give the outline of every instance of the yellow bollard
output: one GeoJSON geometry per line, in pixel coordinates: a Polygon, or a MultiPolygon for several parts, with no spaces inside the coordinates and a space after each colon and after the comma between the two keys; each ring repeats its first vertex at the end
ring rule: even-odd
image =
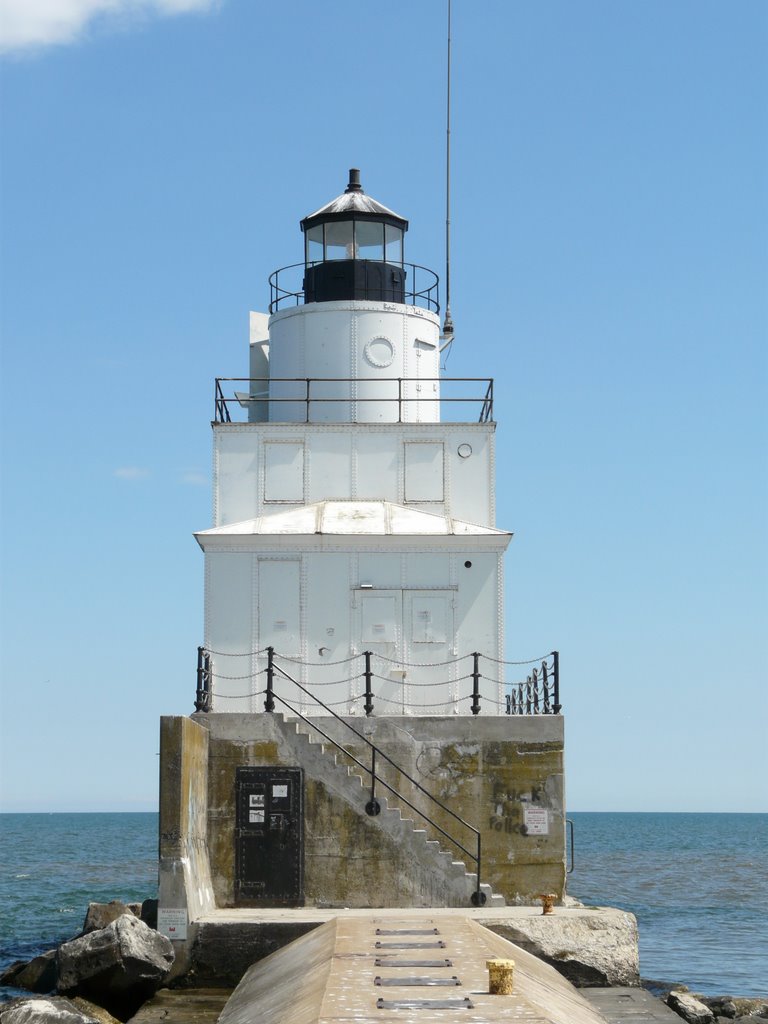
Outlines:
{"type": "Polygon", "coordinates": [[[510,959],[495,959],[486,961],[486,965],[489,972],[489,994],[502,995],[509,995],[513,993],[513,983],[514,961],[510,959]]]}

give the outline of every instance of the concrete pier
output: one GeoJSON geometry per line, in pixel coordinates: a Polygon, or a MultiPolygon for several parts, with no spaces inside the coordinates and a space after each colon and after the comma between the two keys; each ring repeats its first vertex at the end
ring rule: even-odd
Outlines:
{"type": "Polygon", "coordinates": [[[524,1020],[532,1024],[604,1024],[604,1017],[571,985],[552,968],[477,923],[466,915],[400,911],[386,914],[376,911],[335,918],[251,967],[227,1004],[219,1024],[249,1024],[257,1018],[260,1024],[331,1024],[343,1021],[370,1022],[399,1021],[403,1024],[460,1021],[471,1024],[524,1020]],[[498,958],[515,960],[514,989],[511,995],[489,995],[487,960],[498,958]]]}
{"type": "MultiPolygon", "coordinates": [[[[236,908],[211,910],[194,923],[194,937],[188,944],[189,976],[202,986],[236,985],[251,965],[333,919],[367,919],[374,914],[382,920],[395,920],[403,916],[440,920],[448,916],[460,916],[484,926],[516,944],[525,946],[524,936],[528,933],[537,934],[546,923],[546,931],[553,935],[554,948],[566,956],[569,949],[594,963],[601,962],[605,971],[625,960],[633,969],[612,973],[603,981],[588,980],[586,984],[634,984],[637,980],[637,941],[634,917],[610,908],[558,907],[555,914],[543,917],[540,908],[528,906],[474,908],[390,908],[340,909],[309,907],[293,909],[283,908],[236,908]],[[593,944],[590,951],[585,944],[588,939],[593,944]]],[[[528,952],[537,952],[535,945],[528,952]]]]}

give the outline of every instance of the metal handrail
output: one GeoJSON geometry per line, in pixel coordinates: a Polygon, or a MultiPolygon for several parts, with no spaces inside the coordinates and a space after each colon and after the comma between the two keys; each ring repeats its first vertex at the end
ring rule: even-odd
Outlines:
{"type": "Polygon", "coordinates": [[[436,403],[442,406],[454,404],[481,404],[478,422],[487,423],[493,421],[493,379],[473,377],[377,377],[363,382],[379,384],[398,383],[397,396],[333,397],[314,397],[311,393],[312,385],[335,383],[360,383],[359,379],[347,377],[260,377],[256,378],[220,377],[215,379],[214,423],[232,423],[229,405],[234,402],[241,407],[289,404],[305,406],[305,422],[309,422],[311,405],[361,403],[398,405],[398,422],[402,422],[403,407],[415,403],[436,403]],[[468,397],[443,395],[437,397],[420,395],[409,397],[403,394],[403,385],[432,383],[453,384],[486,384],[485,393],[468,397]],[[280,397],[255,393],[251,385],[269,385],[273,383],[291,383],[304,385],[304,395],[280,397]],[[249,395],[226,397],[222,384],[249,384],[249,395]]]}
{"type": "Polygon", "coordinates": [[[380,811],[380,806],[375,797],[375,786],[377,782],[395,796],[447,839],[459,850],[476,863],[476,889],[472,896],[473,906],[483,906],[487,900],[481,889],[481,874],[482,852],[480,831],[467,822],[436,798],[379,748],[279,666],[274,664],[274,649],[268,647],[267,687],[264,711],[273,712],[275,698],[325,738],[371,776],[371,796],[365,811],[371,816],[376,816],[380,811]],[[274,691],[274,674],[275,670],[323,708],[335,719],[341,723],[368,746],[372,755],[371,766],[367,766],[341,744],[328,735],[318,726],[274,691]],[[450,816],[474,833],[478,850],[476,856],[375,772],[376,756],[382,758],[419,791],[450,816]]]}
{"type": "MultiPolygon", "coordinates": [[[[412,274],[413,288],[404,292],[404,298],[414,300],[406,304],[419,305],[437,314],[440,312],[439,297],[439,279],[437,274],[430,269],[417,264],[400,261],[376,260],[364,261],[359,262],[389,263],[393,266],[409,268],[412,274]],[[428,275],[427,279],[429,283],[424,287],[417,289],[416,282],[419,274],[428,275]]],[[[308,261],[285,266],[276,270],[269,276],[270,296],[269,313],[273,314],[281,308],[281,303],[297,306],[302,304],[305,295],[303,278],[301,284],[301,288],[280,286],[280,274],[296,277],[300,267],[302,275],[308,269],[328,261],[308,261]]]]}

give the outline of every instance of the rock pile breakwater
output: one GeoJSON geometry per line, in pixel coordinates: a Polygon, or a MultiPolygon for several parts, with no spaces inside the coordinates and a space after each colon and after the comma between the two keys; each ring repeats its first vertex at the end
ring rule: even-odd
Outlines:
{"type": "Polygon", "coordinates": [[[112,1019],[125,1023],[167,978],[174,960],[173,944],[141,917],[156,921],[156,901],[133,905],[114,901],[108,904],[90,904],[81,933],[73,939],[27,962],[16,962],[0,976],[0,983],[48,996],[49,1007],[37,1009],[37,1016],[28,1016],[34,1010],[25,999],[15,1000],[5,1006],[0,1013],[3,1024],[31,1020],[59,1020],[78,1024],[79,1020],[105,1020],[104,1016],[93,1017],[94,1007],[112,1019]],[[78,999],[87,1001],[88,1007],[76,1005],[78,999]]]}
{"type": "Polygon", "coordinates": [[[660,996],[668,1007],[673,1010],[688,1024],[723,1024],[736,1020],[743,1024],[765,1024],[768,1019],[768,999],[741,998],[728,995],[712,997],[689,992],[685,986],[677,986],[660,996]]]}

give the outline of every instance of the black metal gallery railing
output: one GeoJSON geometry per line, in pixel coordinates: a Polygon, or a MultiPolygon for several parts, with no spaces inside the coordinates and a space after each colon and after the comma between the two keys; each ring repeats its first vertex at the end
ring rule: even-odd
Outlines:
{"type": "Polygon", "coordinates": [[[322,415],[324,421],[350,422],[349,406],[364,407],[378,418],[374,422],[409,422],[409,412],[419,404],[434,404],[440,408],[440,419],[458,422],[493,422],[493,378],[440,378],[384,377],[361,381],[350,378],[274,378],[215,378],[214,423],[254,421],[285,422],[288,416],[291,422],[311,422],[313,417],[322,415]],[[419,391],[419,387],[440,383],[441,393],[435,396],[419,391]],[[353,395],[352,384],[366,387],[371,393],[353,395]],[[474,414],[472,419],[466,420],[467,411],[474,414]],[[235,389],[237,384],[245,386],[242,390],[235,389]],[[343,384],[349,386],[345,395],[343,384]]]}
{"type": "MultiPolygon", "coordinates": [[[[440,313],[439,296],[439,278],[432,270],[412,263],[398,262],[392,264],[404,272],[404,286],[401,293],[391,300],[424,308],[436,314],[440,313]]],[[[270,293],[270,314],[286,308],[301,305],[305,302],[305,276],[308,269],[322,266],[323,260],[280,267],[269,276],[270,293]]],[[[365,298],[369,293],[365,288],[359,298],[365,298]]],[[[362,266],[366,263],[375,261],[354,261],[362,266]]],[[[386,302],[386,294],[381,297],[386,302]]]]}
{"type": "MultiPolygon", "coordinates": [[[[398,669],[410,672],[407,683],[410,694],[422,688],[433,695],[436,686],[454,689],[459,695],[425,702],[382,695],[382,683],[390,689],[399,682],[377,671],[378,663],[394,663],[392,659],[367,651],[335,663],[307,662],[282,656],[271,647],[255,652],[218,652],[222,659],[259,659],[265,666],[253,672],[230,675],[214,670],[214,658],[218,653],[199,646],[197,654],[197,685],[195,711],[210,711],[214,709],[215,683],[222,682],[228,690],[230,683],[237,682],[237,693],[224,692],[219,695],[226,700],[246,699],[269,693],[275,670],[287,678],[291,678],[283,664],[302,675],[314,689],[326,686],[351,686],[357,682],[362,683],[363,692],[332,702],[353,712],[357,707],[369,718],[376,712],[385,715],[398,714],[406,705],[409,712],[433,712],[436,707],[461,713],[464,707],[474,716],[487,712],[512,716],[557,715],[561,713],[559,652],[554,651],[543,657],[522,662],[494,659],[476,652],[445,662],[426,665],[396,661],[398,669]],[[509,667],[528,670],[525,680],[511,681],[498,677],[505,675],[509,667]],[[344,678],[329,680],[321,676],[335,665],[344,667],[344,678]],[[488,693],[489,686],[497,692],[501,689],[503,697],[500,701],[488,693]],[[263,688],[262,676],[266,676],[267,688],[263,688]]],[[[403,678],[398,685],[406,686],[403,678]]],[[[320,700],[308,691],[314,700],[320,700]]]]}

